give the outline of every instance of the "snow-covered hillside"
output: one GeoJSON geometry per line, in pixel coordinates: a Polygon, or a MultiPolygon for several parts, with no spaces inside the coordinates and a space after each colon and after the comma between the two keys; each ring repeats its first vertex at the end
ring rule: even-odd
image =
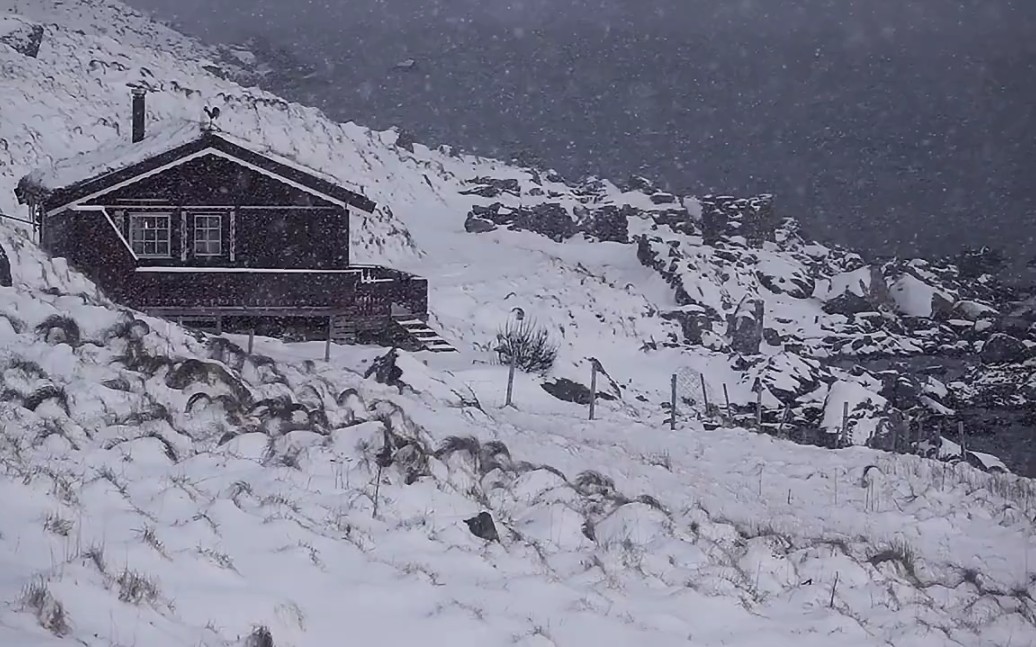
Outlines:
{"type": "MultiPolygon", "coordinates": [[[[335,645],[368,640],[390,645],[781,645],[1036,645],[1033,483],[1027,479],[860,447],[832,451],[738,429],[752,418],[759,379],[767,422],[787,436],[808,428],[862,445],[888,438],[901,411],[939,412],[953,404],[950,387],[933,377],[888,392],[882,375],[827,359],[1002,347],[1020,374],[1031,375],[1029,329],[992,343],[997,301],[980,281],[963,281],[951,269],[917,261],[868,266],[860,257],[802,239],[791,222],[780,222],[771,241],[750,246],[735,218],[717,243],[705,245],[700,201],[665,195],[640,179],[621,189],[608,181],[571,184],[546,173],[398,141],[396,134],[329,122],[319,113],[228,80],[247,77],[248,56],[203,47],[109,0],[0,0],[0,213],[22,217],[12,189],[31,168],[129,136],[129,83],[148,83],[148,128],[201,115],[204,105],[221,106],[220,127],[361,189],[380,205],[374,216],[353,223],[355,259],[392,265],[429,277],[434,324],[463,351],[457,357],[394,356],[403,383],[385,384],[368,371],[386,349],[337,346],[326,364],[321,346],[260,339],[251,358],[239,349],[240,339],[196,336],[168,323],[122,311],[62,262],[46,258],[13,223],[0,224],[0,243],[11,258],[14,287],[0,289],[0,490],[0,645],[335,645]],[[515,306],[551,331],[560,344],[560,357],[548,377],[518,374],[515,409],[502,407],[506,372],[488,351],[515,306]],[[541,386],[545,379],[588,383],[592,356],[607,370],[594,422],[583,406],[553,398],[541,386]],[[666,422],[670,376],[676,373],[681,399],[675,431],[666,422]],[[493,519],[494,537],[476,518],[483,511],[493,519]]],[[[935,454],[955,451],[939,437],[929,440],[935,454]]]]}

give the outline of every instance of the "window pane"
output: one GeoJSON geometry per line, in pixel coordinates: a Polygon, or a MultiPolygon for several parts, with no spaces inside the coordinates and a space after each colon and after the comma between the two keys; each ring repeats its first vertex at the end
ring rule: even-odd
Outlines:
{"type": "Polygon", "coordinates": [[[168,257],[170,253],[170,218],[168,214],[156,215],[149,215],[137,214],[130,217],[130,244],[132,249],[138,256],[151,257],[168,257]]]}
{"type": "Polygon", "coordinates": [[[218,215],[194,215],[194,254],[200,256],[213,256],[222,254],[222,229],[221,225],[222,217],[218,215]]]}

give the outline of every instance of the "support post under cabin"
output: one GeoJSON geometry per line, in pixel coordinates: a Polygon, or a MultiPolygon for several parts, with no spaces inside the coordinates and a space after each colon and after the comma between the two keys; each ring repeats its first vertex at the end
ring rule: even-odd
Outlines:
{"type": "Polygon", "coordinates": [[[327,330],[325,348],[324,360],[329,363],[330,360],[331,349],[332,335],[332,331],[333,317],[329,317],[327,323],[327,330]]]}

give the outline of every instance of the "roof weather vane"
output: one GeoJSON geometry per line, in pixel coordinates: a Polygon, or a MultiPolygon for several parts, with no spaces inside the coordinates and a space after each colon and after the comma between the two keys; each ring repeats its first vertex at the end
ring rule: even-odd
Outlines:
{"type": "Polygon", "coordinates": [[[212,130],[214,126],[214,122],[220,115],[220,107],[214,107],[210,108],[206,105],[203,109],[205,114],[208,118],[208,122],[205,126],[206,130],[212,130]]]}

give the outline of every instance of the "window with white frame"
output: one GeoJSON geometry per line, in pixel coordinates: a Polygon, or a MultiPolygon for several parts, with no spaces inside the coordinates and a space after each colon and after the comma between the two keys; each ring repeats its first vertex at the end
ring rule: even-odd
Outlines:
{"type": "Polygon", "coordinates": [[[129,221],[129,235],[131,248],[138,257],[149,258],[164,258],[171,256],[171,241],[170,214],[147,213],[149,214],[131,214],[129,221]]]}
{"type": "Polygon", "coordinates": [[[194,256],[218,256],[222,254],[222,216],[217,214],[194,214],[194,256]]]}

